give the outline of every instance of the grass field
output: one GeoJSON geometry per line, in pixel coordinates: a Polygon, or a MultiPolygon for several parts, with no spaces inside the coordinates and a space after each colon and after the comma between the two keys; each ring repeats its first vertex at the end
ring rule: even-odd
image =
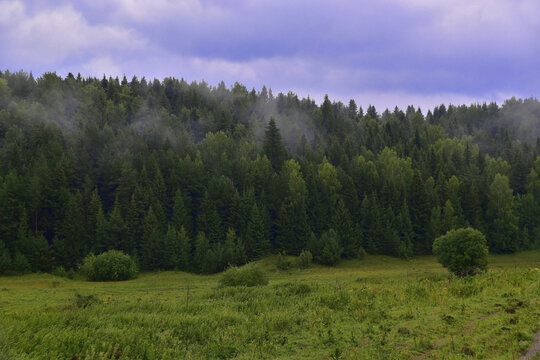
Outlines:
{"type": "Polygon", "coordinates": [[[540,250],[512,255],[490,257],[489,272],[470,279],[453,278],[431,257],[422,257],[407,261],[387,257],[369,256],[363,261],[344,261],[338,268],[314,267],[303,270],[278,271],[275,258],[260,260],[270,279],[268,286],[218,288],[219,275],[202,276],[176,272],[144,273],[134,280],[116,283],[95,283],[61,278],[46,274],[36,274],[17,277],[0,277],[0,359],[274,359],[518,359],[529,346],[540,325],[540,250]]]}

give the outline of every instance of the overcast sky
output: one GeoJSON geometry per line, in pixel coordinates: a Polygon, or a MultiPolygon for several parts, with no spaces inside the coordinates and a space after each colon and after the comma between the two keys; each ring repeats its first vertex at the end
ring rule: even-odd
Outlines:
{"type": "Polygon", "coordinates": [[[310,96],[319,102],[327,92],[332,99],[346,102],[352,97],[361,105],[374,104],[381,109],[414,104],[426,109],[440,103],[453,104],[489,101],[501,101],[511,96],[523,97],[538,96],[540,91],[540,0],[378,0],[365,1],[341,0],[324,1],[312,0],[126,0],[34,1],[0,0],[0,69],[32,71],[36,77],[49,70],[62,75],[79,72],[84,76],[122,75],[161,79],[168,76],[217,84],[222,80],[229,86],[238,81],[259,91],[263,84],[278,92],[294,91],[300,96],[310,96]]]}

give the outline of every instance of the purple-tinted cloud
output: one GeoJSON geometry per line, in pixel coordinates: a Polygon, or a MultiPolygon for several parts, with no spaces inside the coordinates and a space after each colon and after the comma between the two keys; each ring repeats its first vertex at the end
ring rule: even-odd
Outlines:
{"type": "Polygon", "coordinates": [[[121,74],[155,77],[173,76],[216,83],[223,80],[230,84],[238,80],[250,87],[260,88],[264,83],[278,91],[295,91],[303,96],[310,95],[319,101],[326,92],[336,99],[344,101],[353,97],[363,104],[373,103],[383,107],[403,106],[412,101],[424,107],[430,107],[440,102],[459,102],[500,100],[507,96],[537,96],[540,89],[540,74],[536,62],[540,55],[540,16],[540,4],[535,0],[495,0],[488,2],[457,0],[385,0],[373,2],[304,0],[286,1],[243,0],[227,2],[216,0],[143,1],[139,0],[87,0],[78,2],[6,0],[0,3],[0,40],[3,50],[0,56],[0,67],[12,70],[24,69],[39,74],[44,71],[80,72],[86,75],[121,74]]]}

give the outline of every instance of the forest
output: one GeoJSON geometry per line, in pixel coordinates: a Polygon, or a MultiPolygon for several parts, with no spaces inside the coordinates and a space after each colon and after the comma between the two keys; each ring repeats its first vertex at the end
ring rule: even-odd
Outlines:
{"type": "Polygon", "coordinates": [[[540,103],[536,98],[506,100],[503,104],[441,105],[425,113],[415,106],[382,110],[370,105],[365,110],[352,99],[346,104],[326,99],[319,105],[311,98],[299,98],[294,92],[274,94],[271,89],[249,90],[238,82],[228,88],[223,82],[216,86],[180,79],[98,78],[46,73],[36,79],[31,73],[0,71],[0,273],[49,272],[56,268],[76,269],[86,255],[117,249],[135,257],[141,270],[174,269],[209,274],[271,254],[297,255],[308,249],[316,262],[334,266],[341,258],[355,258],[366,254],[384,254],[404,258],[431,253],[433,240],[449,230],[471,226],[485,234],[491,253],[509,253],[540,247],[540,103]]]}

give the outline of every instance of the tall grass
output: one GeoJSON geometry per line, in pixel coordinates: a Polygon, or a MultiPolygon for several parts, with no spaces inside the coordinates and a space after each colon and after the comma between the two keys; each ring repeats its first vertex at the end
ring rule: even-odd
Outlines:
{"type": "Polygon", "coordinates": [[[492,258],[489,271],[472,279],[453,278],[430,257],[405,260],[368,256],[364,261],[346,261],[336,269],[316,265],[307,269],[276,270],[275,259],[263,259],[257,264],[268,276],[269,286],[218,286],[224,275],[201,276],[177,272],[143,273],[136,280],[120,283],[90,283],[43,274],[0,278],[0,359],[275,359],[409,359],[423,356],[430,359],[459,359],[470,356],[488,359],[510,359],[521,353],[530,343],[538,325],[540,284],[540,251],[510,257],[504,256],[492,258]]]}

